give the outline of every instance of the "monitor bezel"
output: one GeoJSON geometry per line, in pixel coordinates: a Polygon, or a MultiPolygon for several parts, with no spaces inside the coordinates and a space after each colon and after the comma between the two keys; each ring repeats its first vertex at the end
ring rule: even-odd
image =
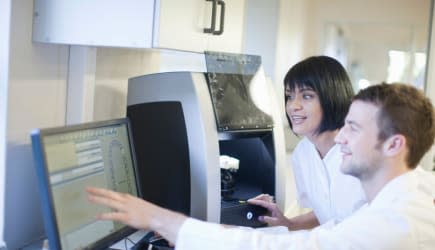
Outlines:
{"type": "MultiPolygon", "coordinates": [[[[39,190],[41,201],[41,205],[44,221],[44,225],[49,246],[49,249],[62,249],[61,246],[60,236],[54,207],[52,190],[50,187],[49,176],[47,167],[46,154],[44,150],[43,151],[42,141],[44,137],[60,133],[71,132],[87,129],[91,129],[101,127],[117,125],[126,125],[133,167],[136,186],[136,192],[138,197],[142,198],[137,169],[136,155],[134,147],[133,138],[130,122],[128,117],[124,118],[122,118],[100,121],[90,122],[59,127],[36,129],[31,132],[31,140],[35,164],[36,172],[38,180],[39,190]]],[[[86,247],[85,249],[106,249],[110,246],[138,230],[125,225],[119,230],[110,234],[86,247]]]]}

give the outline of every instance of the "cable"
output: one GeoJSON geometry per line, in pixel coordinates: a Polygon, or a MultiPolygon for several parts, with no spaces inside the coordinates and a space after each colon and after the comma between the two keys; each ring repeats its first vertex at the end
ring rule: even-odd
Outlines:
{"type": "Polygon", "coordinates": [[[133,247],[134,246],[137,244],[129,238],[127,236],[126,238],[125,236],[124,241],[125,250],[128,250],[129,249],[127,245],[127,241],[129,241],[132,245],[133,243],[133,247]]]}

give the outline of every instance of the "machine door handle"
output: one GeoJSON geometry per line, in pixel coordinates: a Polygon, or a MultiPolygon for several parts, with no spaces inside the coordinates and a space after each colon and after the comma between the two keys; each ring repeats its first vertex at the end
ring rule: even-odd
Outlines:
{"type": "Polygon", "coordinates": [[[211,27],[209,28],[204,28],[203,32],[205,33],[209,33],[214,34],[215,30],[216,16],[217,0],[205,0],[207,1],[211,1],[212,3],[212,8],[211,23],[211,27]]]}
{"type": "Polygon", "coordinates": [[[213,31],[213,35],[219,35],[223,34],[224,30],[224,26],[225,12],[225,2],[222,0],[217,0],[217,2],[221,7],[220,21],[220,25],[219,30],[216,31],[216,30],[213,31]]]}

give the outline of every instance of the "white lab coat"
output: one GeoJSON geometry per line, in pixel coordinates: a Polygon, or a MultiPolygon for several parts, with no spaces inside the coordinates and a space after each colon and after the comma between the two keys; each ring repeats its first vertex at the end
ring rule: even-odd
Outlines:
{"type": "Polygon", "coordinates": [[[306,249],[351,250],[430,250],[435,249],[435,209],[433,193],[428,187],[434,187],[435,182],[434,178],[427,179],[422,177],[415,171],[411,171],[392,180],[381,190],[370,204],[366,204],[353,214],[338,224],[333,221],[324,224],[310,231],[300,231],[284,233],[275,233],[252,229],[240,228],[225,228],[220,225],[203,222],[193,219],[186,220],[180,230],[176,243],[176,250],[198,250],[202,249],[215,250],[236,250],[294,249],[302,250],[306,249]]]}
{"type": "Polygon", "coordinates": [[[298,202],[301,207],[312,209],[318,219],[320,224],[322,224],[332,219],[341,220],[351,214],[363,205],[366,201],[365,194],[358,179],[354,177],[344,174],[340,171],[340,167],[342,160],[339,145],[334,145],[328,152],[322,160],[319,154],[313,143],[311,143],[307,138],[303,138],[298,144],[292,154],[292,164],[296,185],[298,202]]]}

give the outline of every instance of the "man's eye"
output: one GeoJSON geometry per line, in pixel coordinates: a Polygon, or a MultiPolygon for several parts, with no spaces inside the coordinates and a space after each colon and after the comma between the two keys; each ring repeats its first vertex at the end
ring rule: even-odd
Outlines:
{"type": "Polygon", "coordinates": [[[356,126],[351,125],[349,126],[351,130],[351,131],[356,132],[358,130],[356,126]]]}

